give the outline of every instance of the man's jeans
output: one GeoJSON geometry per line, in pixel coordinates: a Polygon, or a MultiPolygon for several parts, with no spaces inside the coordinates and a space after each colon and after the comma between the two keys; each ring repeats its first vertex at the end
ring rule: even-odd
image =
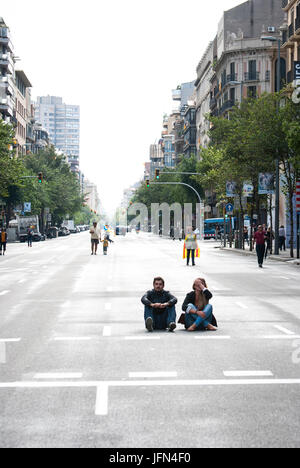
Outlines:
{"type": "Polygon", "coordinates": [[[256,245],[256,250],[257,254],[258,262],[259,265],[263,265],[264,261],[265,251],[265,244],[260,244],[256,245]]]}
{"type": "Polygon", "coordinates": [[[175,306],[171,307],[167,307],[166,309],[155,309],[151,307],[147,306],[145,306],[145,322],[150,316],[153,320],[153,328],[157,330],[164,330],[169,327],[170,323],[176,323],[176,310],[175,306]]]}
{"type": "Polygon", "coordinates": [[[205,318],[203,318],[199,316],[195,313],[193,313],[193,311],[197,312],[198,310],[196,306],[192,304],[189,304],[187,309],[187,313],[185,315],[186,328],[190,328],[191,326],[195,324],[197,328],[197,329],[201,330],[205,329],[209,326],[208,325],[212,323],[213,308],[211,305],[207,305],[203,310],[205,314],[205,318]]]}

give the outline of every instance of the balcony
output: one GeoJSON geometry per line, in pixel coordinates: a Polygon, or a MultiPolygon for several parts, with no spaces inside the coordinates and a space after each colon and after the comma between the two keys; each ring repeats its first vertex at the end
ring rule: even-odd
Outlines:
{"type": "Polygon", "coordinates": [[[172,90],[172,99],[175,101],[181,101],[181,96],[182,94],[180,89],[178,90],[172,90]]]}
{"type": "Polygon", "coordinates": [[[13,104],[9,98],[6,99],[0,99],[0,112],[4,115],[11,117],[13,117],[13,104]]]}
{"type": "Polygon", "coordinates": [[[233,100],[229,100],[225,102],[222,106],[220,110],[220,114],[222,114],[235,106],[235,101],[233,100]]]}
{"type": "Polygon", "coordinates": [[[265,81],[270,82],[271,76],[271,72],[270,71],[266,71],[265,77],[265,81]]]}
{"type": "Polygon", "coordinates": [[[235,82],[239,80],[237,80],[238,76],[237,73],[235,73],[227,75],[227,83],[235,82]]]}
{"type": "Polygon", "coordinates": [[[10,83],[9,84],[8,79],[7,77],[4,77],[0,78],[0,88],[4,88],[5,89],[7,94],[11,96],[15,95],[14,94],[14,90],[10,83]]]}
{"type": "Polygon", "coordinates": [[[295,33],[298,37],[300,34],[300,11],[299,13],[299,17],[298,15],[295,21],[295,33]]]}
{"type": "Polygon", "coordinates": [[[217,101],[216,98],[212,98],[210,101],[210,109],[214,109],[217,105],[217,101]]]}
{"type": "Polygon", "coordinates": [[[295,4],[297,0],[282,0],[282,7],[286,12],[290,10],[291,7],[295,4]]]}
{"type": "Polygon", "coordinates": [[[260,73],[258,72],[248,72],[244,74],[244,81],[247,82],[251,82],[260,81],[260,73]]]}

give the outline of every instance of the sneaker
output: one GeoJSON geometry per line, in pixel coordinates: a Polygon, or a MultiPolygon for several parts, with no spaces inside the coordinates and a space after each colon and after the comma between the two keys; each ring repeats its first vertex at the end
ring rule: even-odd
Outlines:
{"type": "Polygon", "coordinates": [[[150,317],[148,317],[146,321],[146,328],[149,332],[153,332],[153,319],[150,317]]]}
{"type": "Polygon", "coordinates": [[[260,263],[259,268],[263,268],[263,265],[261,264],[260,263]]]}
{"type": "Polygon", "coordinates": [[[175,332],[173,331],[177,328],[176,323],[172,322],[171,322],[168,327],[169,332],[175,332]]]}

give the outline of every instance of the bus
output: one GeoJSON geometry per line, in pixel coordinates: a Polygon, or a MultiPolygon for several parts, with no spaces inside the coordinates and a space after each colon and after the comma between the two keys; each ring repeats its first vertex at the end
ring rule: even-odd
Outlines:
{"type": "MultiPolygon", "coordinates": [[[[224,218],[214,218],[210,219],[206,219],[204,222],[204,239],[206,240],[211,239],[215,239],[216,241],[216,231],[217,225],[219,228],[219,239],[224,233],[224,218]]],[[[233,231],[233,234],[237,227],[237,220],[236,216],[231,218],[232,226],[232,233],[233,231]]],[[[226,218],[226,234],[228,235],[230,232],[230,217],[226,218]]],[[[250,227],[250,220],[249,216],[246,215],[244,219],[244,226],[250,227]]]]}

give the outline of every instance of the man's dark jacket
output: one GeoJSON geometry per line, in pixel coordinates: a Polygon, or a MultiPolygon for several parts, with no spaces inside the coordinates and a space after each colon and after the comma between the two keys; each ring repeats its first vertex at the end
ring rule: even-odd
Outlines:
{"type": "MultiPolygon", "coordinates": [[[[153,290],[149,291],[143,296],[141,300],[144,305],[146,306],[150,306],[151,304],[158,303],[162,304],[167,303],[169,303],[169,307],[172,307],[176,305],[178,301],[176,297],[175,297],[168,291],[162,290],[164,291],[158,292],[153,289],[153,290]]],[[[162,313],[164,309],[154,309],[154,311],[158,313],[162,313]]]]}

